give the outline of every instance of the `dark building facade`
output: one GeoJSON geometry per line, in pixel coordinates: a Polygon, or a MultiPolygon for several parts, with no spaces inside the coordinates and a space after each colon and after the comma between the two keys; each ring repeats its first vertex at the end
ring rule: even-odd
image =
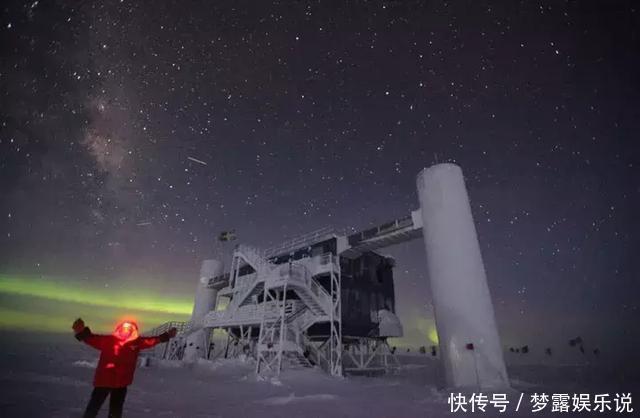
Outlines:
{"type": "MultiPolygon", "coordinates": [[[[347,337],[378,337],[378,332],[377,314],[380,309],[385,309],[395,313],[395,298],[393,276],[394,260],[371,251],[365,252],[354,258],[340,257],[342,312],[342,336],[347,337]]],[[[273,257],[269,260],[276,264],[281,264],[289,261],[328,253],[337,254],[337,241],[335,237],[323,241],[311,244],[301,248],[292,250],[287,254],[281,254],[273,257]]],[[[308,329],[308,334],[312,337],[316,335],[325,335],[329,332],[326,324],[317,324],[308,329]]],[[[329,291],[330,283],[329,277],[320,276],[315,279],[329,291]]]]}

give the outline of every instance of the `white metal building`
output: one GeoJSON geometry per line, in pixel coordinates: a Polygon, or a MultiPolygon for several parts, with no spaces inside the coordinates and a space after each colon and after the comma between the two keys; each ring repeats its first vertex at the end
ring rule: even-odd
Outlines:
{"type": "MultiPolygon", "coordinates": [[[[421,171],[416,178],[420,207],[409,215],[357,233],[341,234],[325,228],[286,242],[274,248],[263,250],[242,244],[234,248],[229,272],[224,272],[222,260],[207,260],[203,262],[191,320],[179,325],[179,337],[157,348],[156,354],[164,358],[190,360],[209,356],[209,345],[212,331],[219,328],[227,332],[228,339],[224,352],[226,356],[246,355],[255,357],[257,374],[278,374],[283,367],[306,367],[315,365],[337,377],[344,372],[381,371],[394,367],[395,363],[386,339],[402,335],[402,327],[396,315],[392,271],[394,260],[376,253],[377,249],[422,237],[425,244],[428,274],[433,297],[440,348],[447,387],[502,389],[509,386],[491,300],[466,188],[460,168],[452,164],[440,164],[421,171]]],[[[175,324],[165,324],[152,332],[159,332],[175,324]]]]}

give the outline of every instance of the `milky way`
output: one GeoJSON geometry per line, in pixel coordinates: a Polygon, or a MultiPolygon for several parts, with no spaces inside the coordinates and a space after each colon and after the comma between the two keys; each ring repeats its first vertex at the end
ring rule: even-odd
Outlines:
{"type": "MultiPolygon", "coordinates": [[[[137,1],[90,2],[6,2],[2,5],[0,78],[2,101],[0,144],[0,273],[28,277],[66,277],[100,287],[116,285],[139,291],[148,287],[182,298],[192,293],[200,260],[212,256],[220,230],[236,229],[240,241],[263,247],[326,225],[349,229],[371,226],[416,209],[415,174],[434,162],[457,162],[464,170],[504,344],[526,343],[538,338],[557,345],[579,334],[597,344],[639,338],[630,330],[638,311],[638,202],[640,107],[638,9],[633,1],[528,2],[498,1],[277,2],[137,1]]],[[[433,325],[423,249],[418,241],[385,250],[396,257],[397,302],[411,344],[425,344],[433,325]]],[[[0,301],[5,307],[11,295],[4,293],[0,301]]]]}

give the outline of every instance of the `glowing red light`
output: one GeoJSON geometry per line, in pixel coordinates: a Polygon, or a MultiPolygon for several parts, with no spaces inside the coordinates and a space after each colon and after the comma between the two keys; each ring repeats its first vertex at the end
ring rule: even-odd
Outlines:
{"type": "Polygon", "coordinates": [[[134,339],[138,337],[138,329],[137,325],[133,322],[126,321],[119,324],[114,331],[114,335],[123,343],[134,339]]]}

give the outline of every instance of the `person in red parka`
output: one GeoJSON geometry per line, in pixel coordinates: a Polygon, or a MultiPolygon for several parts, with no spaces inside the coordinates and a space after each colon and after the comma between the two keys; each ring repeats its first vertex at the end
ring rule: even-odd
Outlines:
{"type": "Polygon", "coordinates": [[[85,326],[84,321],[79,317],[72,325],[75,334],[75,338],[100,351],[100,356],[94,378],[94,388],[84,414],[84,418],[96,417],[106,398],[110,395],[109,410],[109,418],[116,418],[122,417],[123,406],[128,386],[132,383],[138,357],[140,350],[149,349],[160,343],[168,341],[176,335],[176,328],[172,328],[160,335],[151,337],[139,337],[137,323],[131,321],[126,321],[119,324],[112,335],[97,335],[92,333],[89,327],[85,326]]]}

